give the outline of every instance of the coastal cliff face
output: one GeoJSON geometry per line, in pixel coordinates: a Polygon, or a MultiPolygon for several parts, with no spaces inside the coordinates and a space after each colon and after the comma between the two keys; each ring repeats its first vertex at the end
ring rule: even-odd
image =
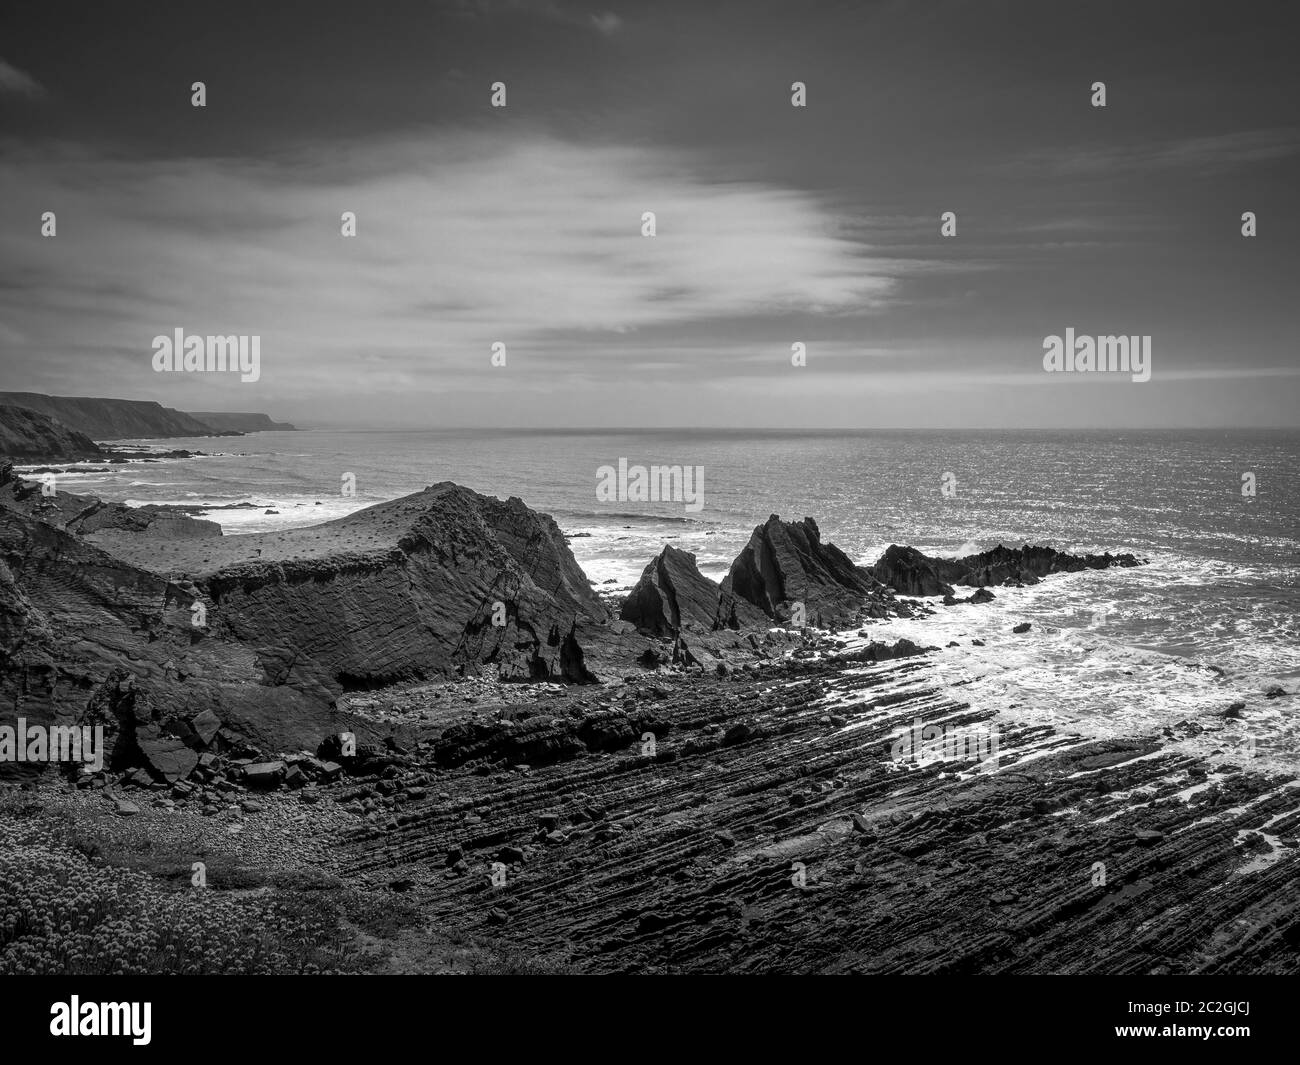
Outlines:
{"type": "MultiPolygon", "coordinates": [[[[518,498],[503,503],[447,482],[320,526],[275,536],[226,538],[221,547],[244,556],[194,575],[213,603],[212,625],[232,640],[265,648],[274,681],[340,692],[456,673],[484,665],[505,679],[583,681],[595,679],[584,660],[580,633],[609,619],[552,519],[529,510],[518,498]]],[[[191,545],[194,551],[212,552],[207,544],[191,545]]]]}
{"type": "MultiPolygon", "coordinates": [[[[449,483],[289,536],[222,537],[218,525],[162,511],[138,510],[62,492],[49,499],[5,464],[0,465],[0,721],[40,724],[102,723],[108,726],[108,760],[113,768],[139,768],[155,781],[184,780],[205,753],[310,749],[344,728],[373,738],[374,726],[336,712],[336,696],[346,690],[480,669],[510,680],[593,681],[585,649],[611,639],[608,611],[594,593],[551,517],[530,511],[519,499],[495,500],[449,483]]],[[[6,775],[34,769],[7,764],[6,775]]]]}
{"type": "Polygon", "coordinates": [[[90,437],[74,430],[45,414],[22,406],[5,405],[0,400],[0,455],[15,460],[45,461],[52,460],[73,461],[103,458],[103,453],[90,437]]]}
{"type": "Polygon", "coordinates": [[[609,613],[590,587],[553,520],[530,510],[518,499],[501,502],[448,483],[288,537],[223,537],[214,523],[61,493],[48,499],[5,467],[0,490],[0,708],[37,722],[78,720],[97,691],[99,704],[121,706],[126,683],[137,720],[127,732],[159,727],[159,737],[182,742],[193,718],[209,710],[234,734],[272,747],[313,747],[332,727],[331,709],[339,692],[486,667],[505,679],[592,681],[583,648],[599,642],[609,613]]]}
{"type": "Polygon", "coordinates": [[[275,422],[267,415],[263,413],[229,412],[186,412],[188,416],[219,432],[229,432],[248,433],[262,431],[296,431],[295,425],[287,423],[275,422]]]}
{"type": "Polygon", "coordinates": [[[69,429],[96,440],[216,436],[212,427],[188,415],[155,402],[91,397],[64,397],[25,392],[0,392],[0,406],[16,406],[32,410],[56,420],[69,429]]]}
{"type": "MultiPolygon", "coordinates": [[[[199,590],[186,582],[171,581],[132,565],[67,531],[25,514],[0,500],[0,719],[9,724],[20,717],[37,724],[105,723],[109,765],[142,764],[158,779],[174,779],[193,770],[203,750],[237,748],[243,744],[292,749],[339,726],[329,693],[273,686],[258,648],[225,639],[196,622],[195,604],[208,609],[199,590]],[[201,743],[194,722],[207,714],[216,724],[201,743]]],[[[6,762],[0,773],[23,768],[6,762]]]]}

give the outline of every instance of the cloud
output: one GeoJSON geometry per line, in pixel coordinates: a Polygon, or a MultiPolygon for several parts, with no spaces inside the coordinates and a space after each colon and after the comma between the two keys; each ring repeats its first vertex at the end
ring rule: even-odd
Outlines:
{"type": "Polygon", "coordinates": [[[7,93],[25,96],[34,99],[39,98],[45,95],[45,90],[34,78],[0,58],[0,93],[7,93]]]}
{"type": "MultiPolygon", "coordinates": [[[[274,161],[113,158],[74,148],[5,147],[0,157],[0,199],[35,218],[51,208],[59,214],[57,239],[11,233],[0,238],[0,261],[23,265],[0,273],[0,323],[27,340],[15,354],[79,380],[78,392],[106,389],[95,373],[112,375],[118,394],[154,394],[165,384],[148,367],[151,337],[174,330],[262,335],[263,388],[297,396],[348,392],[358,380],[381,392],[482,387],[492,342],[506,342],[513,384],[531,377],[561,386],[563,372],[618,374],[619,351],[646,352],[646,335],[703,349],[738,321],[759,332],[770,321],[765,344],[789,357],[785,315],[869,313],[890,301],[903,265],[873,258],[870,248],[843,233],[830,209],[812,194],[760,183],[709,181],[699,176],[690,156],[647,147],[592,147],[541,136],[503,142],[473,134],[431,133],[346,148],[303,147],[274,161]],[[357,237],[340,236],[341,212],[357,212],[357,237]],[[645,211],[656,213],[658,236],[640,235],[645,211]],[[583,367],[545,353],[585,351],[583,367]]],[[[725,353],[690,371],[701,376],[723,373],[725,353]]]]}
{"type": "Polygon", "coordinates": [[[1135,173],[1166,169],[1180,169],[1204,172],[1218,172],[1237,167],[1268,162],[1300,154],[1300,127],[1289,126],[1179,139],[1151,140],[1123,145],[1103,143],[1052,149],[1036,149],[1003,166],[1023,178],[1027,173],[1060,177],[1109,177],[1119,173],[1135,173]]]}
{"type": "Polygon", "coordinates": [[[609,11],[585,13],[568,8],[551,0],[460,0],[460,9],[476,14],[491,16],[502,15],[526,15],[564,25],[589,30],[593,29],[605,36],[612,36],[622,28],[623,22],[619,16],[609,11]]]}

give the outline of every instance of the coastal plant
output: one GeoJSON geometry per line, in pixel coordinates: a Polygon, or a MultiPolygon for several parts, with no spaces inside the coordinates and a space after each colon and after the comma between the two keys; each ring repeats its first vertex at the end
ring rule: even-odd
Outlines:
{"type": "Polygon", "coordinates": [[[248,895],[191,888],[187,879],[183,888],[138,871],[100,864],[68,843],[65,820],[42,813],[17,819],[12,814],[15,802],[0,803],[0,975],[245,974],[348,972],[356,968],[347,958],[349,937],[341,934],[338,913],[322,892],[288,891],[248,895]]]}

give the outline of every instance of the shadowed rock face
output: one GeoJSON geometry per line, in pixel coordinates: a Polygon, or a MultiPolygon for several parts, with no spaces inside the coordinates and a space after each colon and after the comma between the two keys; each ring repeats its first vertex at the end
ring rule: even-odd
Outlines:
{"type": "Polygon", "coordinates": [[[272,537],[157,538],[114,522],[113,555],[76,532],[99,501],[63,494],[38,502],[20,482],[0,485],[0,719],[24,717],[34,724],[81,722],[88,713],[109,727],[110,759],[146,768],[157,780],[183,777],[214,738],[214,715],[225,744],[244,742],[279,751],[315,746],[323,735],[349,726],[332,710],[340,691],[453,672],[459,667],[488,663],[506,678],[591,681],[584,630],[598,643],[608,615],[571,555],[556,524],[513,499],[502,503],[448,483],[310,530],[272,537]],[[216,558],[216,570],[183,580],[176,561],[216,558]],[[281,542],[282,557],[258,557],[271,542],[281,542]],[[318,537],[315,556],[305,550],[303,537],[318,537]]]}
{"type": "Polygon", "coordinates": [[[278,558],[257,557],[226,565],[199,580],[215,604],[214,625],[241,643],[265,647],[269,674],[287,684],[318,684],[332,691],[371,688],[401,680],[439,676],[479,664],[491,666],[505,679],[591,681],[578,628],[603,624],[608,617],[551,517],[533,512],[517,499],[502,502],[447,482],[309,530],[335,548],[315,557],[283,555],[309,531],[301,529],[278,538],[289,545],[278,558]]]}
{"type": "MultiPolygon", "coordinates": [[[[194,586],[170,581],[125,562],[66,531],[0,503],[0,722],[11,725],[18,716],[38,724],[105,723],[109,764],[144,764],[162,780],[198,758],[183,750],[191,720],[205,713],[217,716],[225,739],[291,749],[343,725],[329,692],[269,686],[255,649],[214,636],[208,628],[194,625],[191,607],[202,598],[194,586]],[[104,706],[127,710],[100,714],[104,706]]],[[[0,763],[0,775],[8,775],[25,767],[0,763]]]]}
{"type": "Polygon", "coordinates": [[[661,553],[647,565],[640,579],[621,607],[620,618],[636,625],[641,631],[654,636],[673,636],[684,630],[709,631],[713,628],[718,606],[719,586],[702,575],[697,568],[695,555],[666,545],[661,553]]]}
{"type": "Polygon", "coordinates": [[[793,604],[802,602],[808,624],[829,628],[853,623],[867,599],[880,600],[872,606],[883,607],[884,589],[868,569],[856,566],[838,547],[821,543],[819,527],[811,517],[797,522],[784,522],[775,514],[754,530],[749,543],[733,563],[722,585],[718,616],[720,626],[744,628],[753,611],[746,611],[746,605],[781,623],[790,620],[793,604]]]}
{"type": "Polygon", "coordinates": [[[92,397],[66,397],[24,392],[0,392],[0,405],[23,407],[54,419],[70,429],[98,440],[177,437],[196,437],[214,435],[214,429],[188,415],[155,402],[92,397]]]}
{"type": "Polygon", "coordinates": [[[913,548],[891,545],[872,568],[874,576],[900,593],[912,595],[952,595],[954,585],[980,588],[992,585],[1032,584],[1048,574],[1140,565],[1140,561],[1131,554],[1073,555],[1046,547],[1026,545],[1014,550],[1000,544],[992,550],[956,559],[930,558],[913,548]]]}
{"type": "Polygon", "coordinates": [[[165,507],[152,506],[133,507],[101,500],[94,496],[74,494],[60,491],[51,497],[43,496],[41,482],[15,476],[8,462],[0,462],[0,506],[89,539],[109,549],[116,539],[125,538],[128,543],[136,542],[136,538],[179,539],[220,537],[223,531],[218,523],[192,517],[165,507]]]}
{"type": "Polygon", "coordinates": [[[98,459],[102,457],[102,451],[88,436],[69,428],[46,414],[20,406],[0,404],[0,455],[16,460],[40,461],[98,459]]]}
{"type": "Polygon", "coordinates": [[[883,583],[892,587],[900,594],[915,596],[951,595],[954,589],[941,575],[940,560],[931,559],[914,548],[891,545],[872,568],[873,575],[883,583]]]}

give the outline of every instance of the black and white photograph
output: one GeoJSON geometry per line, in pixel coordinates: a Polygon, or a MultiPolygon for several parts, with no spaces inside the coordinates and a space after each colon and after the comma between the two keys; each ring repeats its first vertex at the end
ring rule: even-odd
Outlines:
{"type": "MultiPolygon", "coordinates": [[[[474,0],[72,4],[9,2],[0,18],[0,976],[123,980],[103,1003],[64,979],[29,1026],[41,1040],[151,1040],[131,979],[204,975],[347,978],[374,976],[866,976],[868,993],[916,995],[927,977],[1146,977],[1083,1041],[1252,1043],[1250,1001],[1300,972],[1300,21],[1294,3],[1017,0],[474,0]]],[[[438,996],[423,983],[360,981],[389,995],[438,996]]],[[[186,980],[144,986],[194,999],[186,980]]]]}

